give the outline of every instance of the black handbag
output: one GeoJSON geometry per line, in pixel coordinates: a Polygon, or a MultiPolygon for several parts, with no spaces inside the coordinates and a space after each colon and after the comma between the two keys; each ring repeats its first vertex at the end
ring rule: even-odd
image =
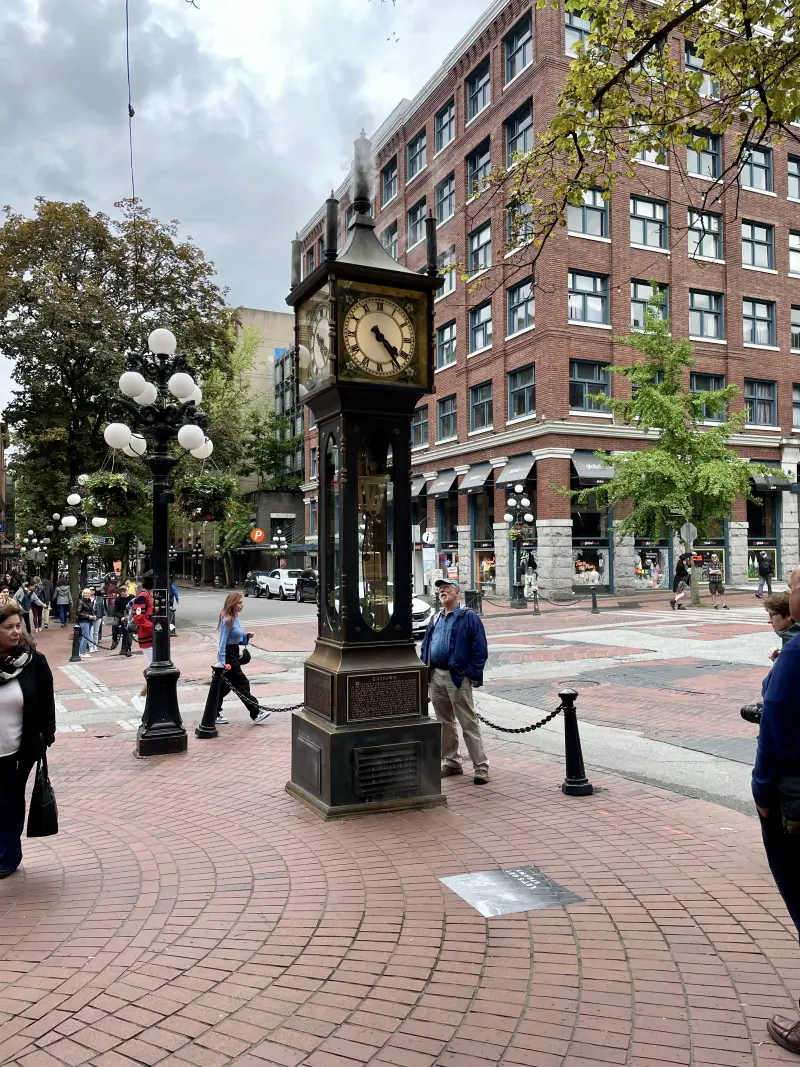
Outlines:
{"type": "Polygon", "coordinates": [[[244,666],[250,663],[252,658],[251,654],[248,648],[245,645],[240,651],[240,664],[244,666]]]}
{"type": "Polygon", "coordinates": [[[784,775],[778,780],[777,789],[780,807],[782,829],[785,834],[792,836],[800,836],[800,776],[784,775]]]}
{"type": "Polygon", "coordinates": [[[46,754],[37,763],[36,774],[29,809],[27,828],[27,836],[33,838],[51,836],[58,834],[58,815],[56,799],[49,777],[46,754]]]}

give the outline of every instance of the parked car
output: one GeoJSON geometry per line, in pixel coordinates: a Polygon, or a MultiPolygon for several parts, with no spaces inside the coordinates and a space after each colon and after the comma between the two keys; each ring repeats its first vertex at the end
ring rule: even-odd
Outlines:
{"type": "Polygon", "coordinates": [[[429,621],[434,613],[434,608],[418,597],[414,596],[412,600],[412,633],[415,638],[419,638],[423,637],[429,621]]]}
{"type": "Polygon", "coordinates": [[[297,579],[302,576],[303,571],[299,569],[277,569],[269,572],[267,579],[267,597],[277,596],[282,600],[295,596],[297,579]]]}
{"type": "Polygon", "coordinates": [[[268,596],[268,571],[253,570],[247,574],[243,587],[243,595],[246,597],[252,595],[256,597],[268,596]]]}
{"type": "Polygon", "coordinates": [[[312,570],[302,571],[296,580],[295,595],[296,602],[311,601],[319,603],[319,585],[318,576],[316,572],[312,570]]]}

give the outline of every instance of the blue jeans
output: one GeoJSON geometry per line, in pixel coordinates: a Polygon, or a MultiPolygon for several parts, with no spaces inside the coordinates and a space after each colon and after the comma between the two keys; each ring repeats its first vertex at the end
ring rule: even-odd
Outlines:
{"type": "Polygon", "coordinates": [[[25,787],[33,762],[27,758],[22,761],[18,761],[18,753],[0,758],[0,870],[16,870],[22,859],[21,837],[24,828],[25,810],[25,787]]]}
{"type": "Polygon", "coordinates": [[[82,637],[81,638],[79,654],[83,655],[87,653],[90,646],[90,641],[92,637],[92,623],[88,621],[81,621],[79,625],[80,625],[82,637]]]}
{"type": "Polygon", "coordinates": [[[763,592],[765,583],[766,583],[768,595],[772,595],[772,576],[760,576],[757,591],[760,596],[763,592]]]}
{"type": "Polygon", "coordinates": [[[57,611],[62,627],[67,625],[69,614],[69,604],[57,604],[57,611]]]}

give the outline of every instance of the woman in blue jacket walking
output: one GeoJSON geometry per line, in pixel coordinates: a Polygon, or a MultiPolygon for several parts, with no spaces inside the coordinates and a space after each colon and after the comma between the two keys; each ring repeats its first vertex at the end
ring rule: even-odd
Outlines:
{"type": "Polygon", "coordinates": [[[244,603],[241,593],[235,592],[227,596],[220,614],[218,626],[220,631],[217,665],[229,668],[223,673],[219,707],[217,715],[217,724],[227,724],[228,720],[222,714],[222,702],[228,693],[234,690],[244,699],[253,723],[261,723],[267,720],[271,713],[267,710],[258,711],[251,693],[249,681],[242,670],[240,646],[246,646],[253,635],[244,631],[239,619],[244,603]]]}

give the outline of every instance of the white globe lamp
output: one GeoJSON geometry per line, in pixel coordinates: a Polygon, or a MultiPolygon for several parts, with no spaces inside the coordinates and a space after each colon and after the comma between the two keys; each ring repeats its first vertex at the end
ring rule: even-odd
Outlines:
{"type": "Polygon", "coordinates": [[[517,502],[514,497],[509,497],[507,500],[507,508],[511,509],[512,508],[516,507],[517,502]]]}
{"type": "Polygon", "coordinates": [[[65,528],[70,528],[74,527],[77,523],[77,517],[70,515],[65,515],[62,521],[65,528]]]}
{"type": "Polygon", "coordinates": [[[151,383],[146,383],[144,390],[134,398],[135,403],[141,406],[145,406],[153,404],[157,398],[158,392],[155,386],[151,383]]]}
{"type": "Polygon", "coordinates": [[[212,453],[214,448],[213,443],[210,439],[206,438],[203,444],[199,448],[191,449],[191,455],[199,459],[207,459],[212,453]]]}
{"type": "Polygon", "coordinates": [[[138,396],[145,388],[147,381],[141,373],[134,371],[127,371],[121,375],[119,382],[119,388],[122,394],[132,398],[138,396]]]}
{"type": "Polygon", "coordinates": [[[524,514],[524,519],[526,523],[531,523],[535,520],[532,514],[528,512],[524,514]]]}
{"type": "Polygon", "coordinates": [[[514,492],[519,495],[520,494],[522,494],[524,490],[524,486],[521,484],[515,484],[514,488],[514,492]]]}
{"type": "Polygon", "coordinates": [[[93,526],[96,528],[100,528],[106,525],[108,519],[104,517],[95,516],[97,517],[93,517],[91,521],[93,526]]]}
{"type": "Polygon", "coordinates": [[[124,448],[130,441],[132,434],[130,428],[126,425],[122,423],[111,423],[106,428],[104,432],[104,438],[108,446],[115,450],[124,448]]]}
{"type": "Polygon", "coordinates": [[[188,424],[181,427],[178,433],[178,442],[185,450],[190,451],[203,445],[205,439],[205,435],[202,428],[193,424],[188,424]]]}
{"type": "Polygon", "coordinates": [[[184,401],[189,400],[192,396],[196,387],[194,380],[188,373],[182,372],[177,372],[171,376],[167,384],[170,392],[177,398],[184,401]]]}
{"type": "Polygon", "coordinates": [[[525,508],[531,507],[530,506],[530,500],[526,497],[523,496],[520,501],[521,506],[525,508]]]}
{"type": "Polygon", "coordinates": [[[513,516],[511,513],[507,512],[503,517],[504,521],[509,523],[513,522],[513,516]]]}
{"type": "Polygon", "coordinates": [[[59,513],[53,513],[52,517],[54,521],[59,521],[61,517],[59,513]]]}
{"type": "Polygon", "coordinates": [[[203,395],[202,390],[199,386],[195,386],[193,393],[189,399],[198,405],[202,402],[203,395]]]}
{"type": "Polygon", "coordinates": [[[73,507],[78,506],[81,502],[81,498],[79,494],[75,493],[71,493],[67,498],[67,504],[73,507]]]}
{"type": "Polygon", "coordinates": [[[64,532],[66,528],[63,523],[61,523],[58,528],[58,532],[64,532]]]}
{"type": "Polygon", "coordinates": [[[151,352],[160,356],[171,356],[175,353],[177,341],[173,333],[165,328],[158,328],[151,332],[148,338],[148,346],[151,352]]]}

